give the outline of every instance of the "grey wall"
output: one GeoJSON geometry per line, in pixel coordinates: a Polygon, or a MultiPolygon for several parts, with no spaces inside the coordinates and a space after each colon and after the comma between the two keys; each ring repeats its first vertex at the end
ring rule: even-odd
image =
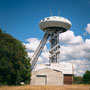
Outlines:
{"type": "Polygon", "coordinates": [[[29,84],[34,85],[63,85],[63,76],[62,72],[59,72],[49,68],[44,68],[44,69],[36,71],[37,72],[32,72],[31,83],[29,84]]]}

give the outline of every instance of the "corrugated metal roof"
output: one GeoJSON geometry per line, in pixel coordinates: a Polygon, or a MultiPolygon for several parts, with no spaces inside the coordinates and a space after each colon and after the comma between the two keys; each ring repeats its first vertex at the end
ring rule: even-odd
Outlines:
{"type": "Polygon", "coordinates": [[[35,68],[35,71],[37,71],[41,69],[43,69],[47,67],[51,69],[53,69],[63,72],[63,74],[73,74],[73,69],[72,64],[63,64],[59,63],[56,63],[52,64],[48,65],[50,64],[37,64],[35,68]]]}

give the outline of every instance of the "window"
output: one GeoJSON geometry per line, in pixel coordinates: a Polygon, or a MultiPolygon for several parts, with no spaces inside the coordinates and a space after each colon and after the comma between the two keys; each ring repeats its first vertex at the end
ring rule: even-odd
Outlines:
{"type": "Polygon", "coordinates": [[[50,18],[47,18],[48,21],[50,18]]]}
{"type": "Polygon", "coordinates": [[[35,75],[38,77],[46,77],[46,75],[35,75]]]}
{"type": "Polygon", "coordinates": [[[41,20],[44,21],[46,19],[41,20]]]}

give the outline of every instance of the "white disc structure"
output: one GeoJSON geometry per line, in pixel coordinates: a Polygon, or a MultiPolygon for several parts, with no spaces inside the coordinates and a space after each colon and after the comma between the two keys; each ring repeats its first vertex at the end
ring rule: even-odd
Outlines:
{"type": "Polygon", "coordinates": [[[43,19],[39,22],[39,26],[41,30],[46,30],[44,29],[56,27],[66,29],[64,30],[68,30],[71,26],[72,25],[70,21],[67,19],[63,17],[55,16],[51,16],[53,17],[48,17],[43,19]]]}

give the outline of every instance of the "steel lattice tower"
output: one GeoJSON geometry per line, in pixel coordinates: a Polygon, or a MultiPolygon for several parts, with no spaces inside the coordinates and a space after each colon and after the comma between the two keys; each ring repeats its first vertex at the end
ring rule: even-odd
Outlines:
{"type": "Polygon", "coordinates": [[[41,41],[40,42],[40,43],[36,50],[31,59],[31,62],[30,62],[32,66],[31,69],[33,69],[34,68],[37,61],[46,43],[48,39],[49,39],[51,47],[50,51],[49,49],[50,54],[49,61],[50,65],[52,63],[58,63],[59,62],[58,58],[59,59],[60,50],[58,49],[60,49],[59,40],[59,34],[64,32],[68,30],[71,26],[71,22],[67,19],[62,17],[56,16],[52,16],[54,17],[48,17],[40,21],[39,25],[40,29],[44,31],[45,33],[41,41]],[[49,38],[50,36],[50,40],[49,38]]]}

